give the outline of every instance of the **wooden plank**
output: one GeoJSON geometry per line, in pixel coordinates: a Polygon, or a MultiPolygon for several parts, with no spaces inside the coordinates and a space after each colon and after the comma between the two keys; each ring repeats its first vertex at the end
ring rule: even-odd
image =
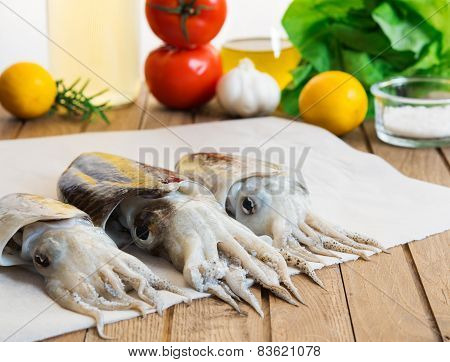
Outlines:
{"type": "MultiPolygon", "coordinates": [[[[408,244],[407,251],[411,254],[414,271],[418,274],[420,283],[423,287],[430,307],[442,339],[450,341],[450,275],[448,271],[448,266],[450,258],[450,231],[438,235],[432,236],[424,240],[408,244]]],[[[443,185],[450,186],[449,168],[437,150],[433,149],[419,149],[415,150],[391,147],[377,140],[373,125],[365,127],[367,133],[374,152],[385,159],[407,176],[443,185]]]]}
{"type": "Polygon", "coordinates": [[[16,138],[20,131],[23,126],[23,121],[17,119],[11,115],[0,105],[0,140],[8,139],[12,139],[16,138]]]}
{"type": "Polygon", "coordinates": [[[141,124],[148,96],[148,92],[146,86],[142,86],[141,90],[138,97],[135,102],[128,105],[112,109],[106,112],[111,124],[107,124],[101,120],[86,124],[83,130],[87,132],[108,131],[135,130],[139,129],[141,124]]]}
{"type": "Polygon", "coordinates": [[[292,306],[270,294],[270,315],[271,321],[272,341],[276,342],[297,341],[354,341],[351,322],[347,304],[339,266],[332,266],[318,271],[317,273],[326,286],[327,291],[314,284],[305,276],[303,275],[293,277],[294,282],[308,306],[302,305],[298,307],[292,306]]]}
{"type": "MultiPolygon", "coordinates": [[[[248,316],[240,315],[229,305],[214,297],[194,301],[189,307],[184,304],[177,304],[174,309],[170,337],[170,341],[179,341],[183,342],[194,341],[218,341],[222,342],[255,341],[267,341],[270,336],[269,326],[269,317],[266,309],[266,318],[262,319],[250,306],[245,303],[240,303],[241,310],[248,316]]],[[[252,291],[261,303],[261,293],[259,288],[252,288],[252,291]]]]}
{"type": "Polygon", "coordinates": [[[39,137],[72,134],[81,132],[83,125],[81,121],[64,117],[57,115],[52,116],[48,116],[31,120],[26,121],[19,134],[17,138],[26,138],[39,137]]]}
{"type": "Polygon", "coordinates": [[[424,240],[418,241],[408,244],[408,247],[421,283],[424,289],[431,309],[441,336],[444,341],[450,341],[450,280],[448,267],[450,259],[450,231],[432,236],[424,240]]]}
{"type": "MultiPolygon", "coordinates": [[[[416,340],[439,340],[430,310],[427,306],[427,301],[411,263],[405,254],[402,247],[393,248],[391,255],[381,254],[372,257],[370,262],[359,261],[342,264],[341,269],[355,335],[356,341],[393,341],[416,340]]],[[[368,140],[363,132],[364,128],[359,129],[344,137],[345,142],[362,151],[368,151],[368,140]],[[354,134],[361,135],[355,138],[354,134]]]]}
{"type": "Polygon", "coordinates": [[[432,315],[427,305],[427,301],[414,270],[406,257],[401,246],[391,249],[391,255],[379,254],[371,257],[371,262],[360,261],[344,263],[341,267],[355,335],[357,341],[439,341],[440,337],[435,327],[432,315]]]}
{"type": "Polygon", "coordinates": [[[105,340],[99,337],[95,328],[90,328],[87,332],[85,342],[104,342],[111,341],[132,342],[144,341],[149,342],[164,341],[165,337],[165,330],[167,330],[168,316],[170,314],[170,310],[165,310],[162,317],[155,313],[148,315],[144,318],[139,317],[114,323],[105,326],[105,335],[115,338],[111,340],[105,340]]]}
{"type": "Polygon", "coordinates": [[[445,159],[445,163],[446,163],[448,169],[450,170],[450,147],[448,147],[440,149],[440,151],[445,159]]]}

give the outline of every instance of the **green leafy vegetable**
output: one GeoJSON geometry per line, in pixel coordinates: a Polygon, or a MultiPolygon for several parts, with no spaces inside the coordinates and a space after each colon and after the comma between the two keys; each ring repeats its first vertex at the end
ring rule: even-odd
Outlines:
{"type": "Polygon", "coordinates": [[[417,27],[417,25],[422,23],[423,19],[418,16],[413,19],[409,19],[399,13],[387,2],[382,2],[372,13],[372,17],[377,24],[378,24],[385,35],[389,38],[392,49],[399,51],[412,51],[416,57],[420,55],[421,50],[432,40],[432,34],[428,35],[424,25],[425,23],[417,27]]]}
{"type": "Polygon", "coordinates": [[[294,0],[283,17],[283,25],[287,32],[291,41],[300,51],[302,59],[297,68],[292,71],[293,81],[283,90],[281,103],[284,111],[292,115],[298,115],[298,94],[310,78],[319,72],[330,70],[342,70],[352,74],[359,79],[367,90],[376,82],[397,75],[431,75],[450,76],[450,8],[448,0],[294,0]]]}

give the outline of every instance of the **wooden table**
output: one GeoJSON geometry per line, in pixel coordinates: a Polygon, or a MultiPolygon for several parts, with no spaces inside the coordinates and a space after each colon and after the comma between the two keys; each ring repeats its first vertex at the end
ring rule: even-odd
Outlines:
{"type": "MultiPolygon", "coordinates": [[[[249,316],[240,316],[228,305],[214,298],[209,298],[193,302],[191,306],[180,304],[165,311],[162,317],[152,314],[143,319],[137,318],[106,326],[106,333],[122,341],[353,341],[450,341],[450,231],[426,239],[391,249],[391,254],[380,254],[372,257],[370,262],[357,261],[326,268],[317,272],[329,291],[319,288],[303,276],[295,276],[293,280],[309,302],[309,306],[294,307],[257,288],[253,292],[260,298],[266,317],[261,319],[247,306],[242,307],[249,316]]],[[[214,102],[197,112],[186,113],[169,111],[159,106],[144,88],[135,105],[108,112],[112,123],[110,127],[100,122],[89,124],[56,117],[39,119],[26,122],[16,121],[0,108],[0,139],[10,139],[102,131],[148,129],[170,126],[210,121],[225,118],[214,102]]],[[[377,140],[372,122],[367,122],[343,139],[357,149],[379,155],[408,176],[450,187],[450,149],[433,149],[413,150],[391,147],[377,140]]],[[[93,328],[49,339],[53,341],[101,341],[93,328]]]]}

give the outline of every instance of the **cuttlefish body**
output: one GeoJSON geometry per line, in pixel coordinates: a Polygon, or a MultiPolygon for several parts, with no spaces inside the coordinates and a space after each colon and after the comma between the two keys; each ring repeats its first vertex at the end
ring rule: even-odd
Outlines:
{"type": "Polygon", "coordinates": [[[211,192],[203,186],[168,170],[153,167],[118,156],[102,153],[86,153],[79,156],[61,176],[58,185],[61,199],[74,205],[88,214],[96,225],[105,229],[120,248],[131,242],[143,249],[165,255],[183,275],[186,281],[197,291],[211,293],[233,306],[236,310],[240,310],[237,300],[242,299],[249,303],[262,316],[262,308],[248,287],[255,281],[289,303],[296,304],[294,297],[300,300],[300,295],[290,278],[285,260],[279,252],[245,226],[228,216],[211,192]]]}
{"type": "MultiPolygon", "coordinates": [[[[273,245],[285,258],[289,265],[303,265],[304,271],[308,273],[305,266],[310,262],[320,262],[320,256],[339,257],[335,252],[348,253],[368,259],[366,252],[378,252],[384,249],[377,241],[364,235],[346,230],[325,220],[313,212],[309,198],[309,192],[304,182],[293,177],[280,165],[249,158],[217,153],[198,153],[184,156],[177,164],[177,172],[190,179],[197,181],[212,191],[218,201],[226,210],[229,215],[250,229],[257,235],[268,235],[273,239],[273,245]]],[[[314,276],[309,273],[315,281],[321,284],[314,276]]]]}
{"type": "Polygon", "coordinates": [[[95,226],[87,214],[73,206],[51,199],[29,194],[10,194],[0,199],[0,266],[30,265],[45,278],[45,288],[50,297],[64,308],[95,318],[99,335],[106,338],[103,332],[103,318],[101,310],[137,310],[144,316],[154,307],[160,312],[163,306],[158,290],[164,290],[183,295],[183,291],[157,276],[144,264],[136,258],[120,250],[103,229],[95,226]],[[127,294],[127,290],[136,290],[140,299],[135,298],[127,294]]]}

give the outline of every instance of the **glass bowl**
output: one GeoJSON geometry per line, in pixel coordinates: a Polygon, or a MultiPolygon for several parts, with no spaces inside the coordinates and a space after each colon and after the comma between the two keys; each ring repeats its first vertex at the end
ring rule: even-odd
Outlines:
{"type": "Polygon", "coordinates": [[[386,143],[398,146],[416,148],[450,146],[450,79],[442,78],[398,77],[374,84],[371,88],[371,92],[374,96],[375,108],[375,127],[378,138],[386,143]]]}

